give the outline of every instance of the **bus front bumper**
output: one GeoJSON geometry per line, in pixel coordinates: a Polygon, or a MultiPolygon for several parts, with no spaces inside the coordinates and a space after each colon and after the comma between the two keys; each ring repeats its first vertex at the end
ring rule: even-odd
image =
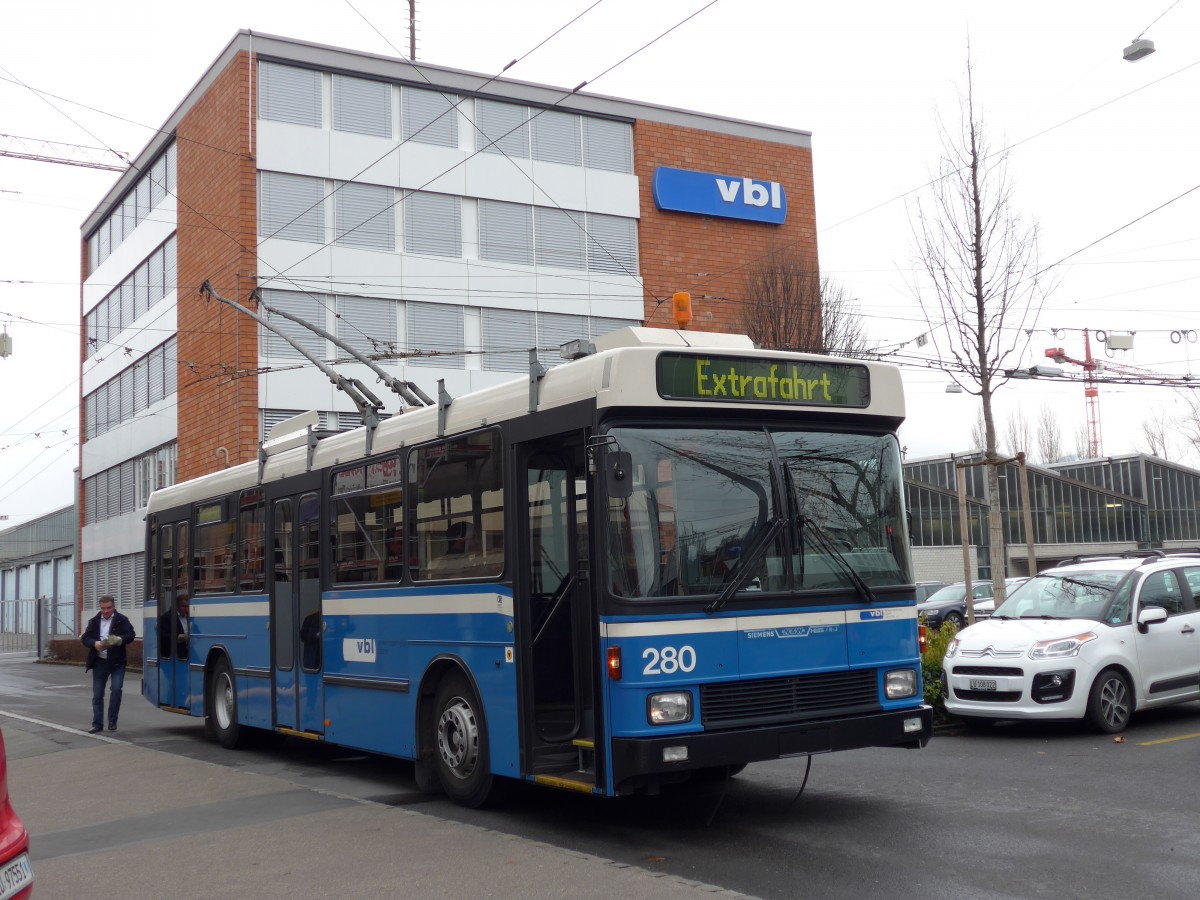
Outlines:
{"type": "Polygon", "coordinates": [[[796,723],[675,735],[658,738],[613,738],[611,759],[614,779],[619,794],[623,785],[648,777],[797,756],[801,756],[868,747],[897,747],[918,749],[926,745],[932,735],[932,708],[926,704],[915,708],[796,723]]]}

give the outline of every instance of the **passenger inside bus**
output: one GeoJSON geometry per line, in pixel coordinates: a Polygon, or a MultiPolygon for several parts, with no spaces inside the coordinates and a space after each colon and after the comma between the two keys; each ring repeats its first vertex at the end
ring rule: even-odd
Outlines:
{"type": "Polygon", "coordinates": [[[185,594],[181,594],[176,600],[175,607],[167,609],[159,618],[159,649],[161,658],[170,658],[187,659],[189,654],[189,597],[185,594]]]}
{"type": "Polygon", "coordinates": [[[430,568],[431,577],[440,578],[472,577],[482,574],[489,566],[482,552],[481,543],[473,525],[465,521],[451,523],[446,532],[446,553],[434,560],[430,568]]]}

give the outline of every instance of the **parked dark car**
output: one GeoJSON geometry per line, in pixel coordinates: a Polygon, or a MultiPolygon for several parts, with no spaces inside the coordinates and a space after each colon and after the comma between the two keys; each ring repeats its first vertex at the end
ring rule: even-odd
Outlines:
{"type": "Polygon", "coordinates": [[[917,603],[921,603],[928,599],[939,590],[949,583],[938,581],[922,581],[915,584],[915,596],[917,603]]]}
{"type": "MultiPolygon", "coordinates": [[[[937,629],[946,621],[952,622],[957,628],[961,628],[967,620],[965,584],[960,582],[942,588],[916,607],[918,616],[923,616],[928,627],[937,629]]],[[[976,603],[993,599],[993,587],[990,581],[972,582],[972,594],[976,603]]],[[[1010,578],[1004,581],[1008,590],[1028,579],[1022,578],[1010,578]]]]}

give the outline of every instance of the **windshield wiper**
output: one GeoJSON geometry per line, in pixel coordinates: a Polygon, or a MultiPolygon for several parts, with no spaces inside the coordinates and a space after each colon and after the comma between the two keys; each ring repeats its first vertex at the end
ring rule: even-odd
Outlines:
{"type": "Polygon", "coordinates": [[[845,573],[853,585],[866,599],[869,604],[877,604],[879,599],[869,585],[861,576],[845,556],[838,550],[822,527],[802,512],[800,498],[789,466],[785,463],[781,463],[787,491],[793,505],[800,552],[800,566],[799,579],[803,579],[804,551],[804,532],[810,530],[819,549],[835,562],[845,573]]]}
{"type": "Polygon", "coordinates": [[[784,517],[776,516],[758,528],[748,545],[738,559],[730,573],[730,577],[716,598],[703,609],[706,613],[711,614],[720,610],[745,584],[756,568],[767,548],[771,546],[786,523],[784,517]]]}

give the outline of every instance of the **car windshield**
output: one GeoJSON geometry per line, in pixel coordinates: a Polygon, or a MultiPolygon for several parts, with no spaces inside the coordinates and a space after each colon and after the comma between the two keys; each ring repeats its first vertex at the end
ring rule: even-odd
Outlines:
{"type": "Polygon", "coordinates": [[[961,601],[965,598],[965,584],[957,584],[944,587],[929,596],[924,602],[924,604],[937,604],[939,603],[961,601]]]}
{"type": "Polygon", "coordinates": [[[609,584],[615,595],[627,598],[718,596],[731,581],[740,582],[737,596],[755,592],[824,591],[912,583],[911,564],[905,543],[900,458],[895,436],[775,429],[618,427],[608,433],[632,456],[634,488],[629,499],[610,499],[608,512],[609,584]],[[740,568],[743,555],[749,557],[750,572],[740,568]]]}
{"type": "Polygon", "coordinates": [[[995,610],[993,618],[1033,618],[1106,620],[1106,614],[1115,590],[1128,573],[1118,570],[1089,571],[1082,570],[1066,573],[1043,573],[1025,582],[1011,593],[1002,605],[995,610]]]}

